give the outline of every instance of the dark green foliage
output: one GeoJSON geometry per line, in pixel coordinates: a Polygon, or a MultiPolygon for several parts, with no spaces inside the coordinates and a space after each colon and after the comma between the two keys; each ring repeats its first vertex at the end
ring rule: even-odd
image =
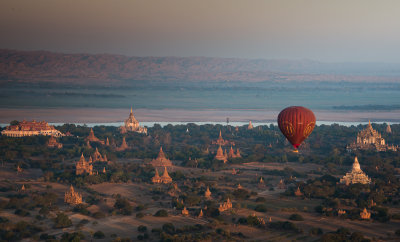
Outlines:
{"type": "Polygon", "coordinates": [[[99,211],[100,212],[96,212],[92,214],[92,217],[98,219],[104,218],[106,216],[103,212],[99,211]]]}
{"type": "Polygon", "coordinates": [[[273,222],[268,224],[268,225],[270,228],[275,229],[289,231],[297,233],[300,233],[301,231],[295,224],[288,221],[283,221],[285,222],[279,221],[277,222],[273,222]]]}
{"type": "Polygon", "coordinates": [[[78,242],[86,238],[85,237],[81,232],[68,233],[67,231],[67,233],[63,233],[62,237],[61,238],[60,242],[78,242]]]}
{"type": "Polygon", "coordinates": [[[68,216],[63,213],[58,213],[56,218],[54,220],[55,224],[54,225],[55,228],[63,228],[70,227],[72,225],[72,221],[68,218],[68,216]]]}
{"type": "Polygon", "coordinates": [[[143,232],[143,233],[147,231],[147,227],[143,225],[139,225],[141,226],[137,226],[139,227],[137,228],[139,232],[143,232]]]}
{"type": "Polygon", "coordinates": [[[258,203],[265,203],[266,201],[267,200],[263,197],[257,197],[255,201],[258,203]]]}
{"type": "Polygon", "coordinates": [[[133,210],[133,207],[131,206],[129,201],[125,198],[117,198],[117,199],[114,205],[114,209],[115,207],[121,214],[126,215],[131,215],[133,210]]]}
{"type": "Polygon", "coordinates": [[[160,210],[158,210],[154,215],[154,216],[159,217],[168,217],[168,212],[166,210],[162,209],[160,210]]]}
{"type": "Polygon", "coordinates": [[[255,211],[260,212],[267,212],[267,208],[265,204],[258,204],[254,209],[255,211]]]}
{"type": "Polygon", "coordinates": [[[323,230],[320,228],[311,228],[309,232],[310,235],[321,235],[323,234],[323,230]]]}
{"type": "Polygon", "coordinates": [[[144,214],[140,212],[136,214],[136,218],[143,218],[144,216],[144,214]]]}
{"type": "Polygon", "coordinates": [[[97,231],[93,234],[93,238],[97,239],[101,239],[105,238],[105,234],[101,231],[97,231]]]}
{"type": "Polygon", "coordinates": [[[335,232],[333,232],[325,234],[321,237],[321,241],[324,242],[334,242],[338,241],[349,242],[354,242],[352,241],[359,242],[369,242],[370,240],[363,237],[363,235],[357,232],[351,233],[348,229],[344,228],[340,228],[335,232]]]}
{"type": "Polygon", "coordinates": [[[236,189],[235,191],[234,189],[233,195],[236,199],[241,200],[248,199],[250,196],[249,192],[247,190],[243,189],[236,189]]]}
{"type": "Polygon", "coordinates": [[[292,214],[289,218],[290,220],[297,221],[304,221],[304,218],[299,214],[292,214]]]}
{"type": "Polygon", "coordinates": [[[167,233],[170,234],[174,234],[175,232],[175,228],[173,224],[171,223],[166,223],[162,226],[162,230],[167,233]]]}

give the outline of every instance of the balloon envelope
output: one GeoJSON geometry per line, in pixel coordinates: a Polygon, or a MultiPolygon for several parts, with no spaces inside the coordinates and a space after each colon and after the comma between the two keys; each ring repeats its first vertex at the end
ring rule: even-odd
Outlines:
{"type": "Polygon", "coordinates": [[[292,106],[287,108],[286,108],[279,113],[278,118],[278,125],[281,131],[293,146],[297,149],[304,140],[310,135],[313,130],[315,126],[316,119],[314,114],[311,110],[304,107],[298,106],[292,106]]]}

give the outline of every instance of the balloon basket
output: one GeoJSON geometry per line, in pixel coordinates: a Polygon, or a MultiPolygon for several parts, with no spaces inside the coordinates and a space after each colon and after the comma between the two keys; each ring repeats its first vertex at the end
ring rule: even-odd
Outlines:
{"type": "Polygon", "coordinates": [[[299,153],[298,149],[292,151],[295,153],[299,153]]]}

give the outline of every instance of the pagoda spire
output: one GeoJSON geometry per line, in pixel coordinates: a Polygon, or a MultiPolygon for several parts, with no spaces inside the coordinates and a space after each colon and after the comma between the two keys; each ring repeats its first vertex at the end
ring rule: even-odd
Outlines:
{"type": "Polygon", "coordinates": [[[133,113],[133,109],[131,105],[131,113],[130,111],[131,115],[133,113]]]}

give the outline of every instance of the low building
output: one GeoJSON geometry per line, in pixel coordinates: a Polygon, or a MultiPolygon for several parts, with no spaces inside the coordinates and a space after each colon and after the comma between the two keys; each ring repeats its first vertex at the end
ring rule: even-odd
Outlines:
{"type": "Polygon", "coordinates": [[[16,137],[35,136],[39,135],[50,136],[60,137],[64,135],[59,131],[55,129],[55,127],[50,125],[46,122],[45,121],[37,122],[35,120],[31,121],[25,121],[25,120],[20,122],[16,125],[11,125],[6,127],[1,133],[3,135],[10,137],[16,137]]]}

